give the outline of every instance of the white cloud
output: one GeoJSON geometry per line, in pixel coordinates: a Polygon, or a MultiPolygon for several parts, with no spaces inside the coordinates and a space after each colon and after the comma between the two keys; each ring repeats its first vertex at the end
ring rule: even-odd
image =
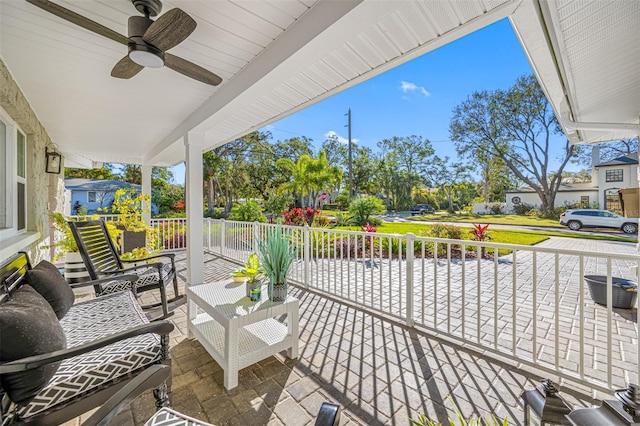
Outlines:
{"type": "Polygon", "coordinates": [[[401,84],[400,89],[403,93],[414,92],[418,92],[422,94],[426,97],[430,96],[430,94],[424,87],[416,85],[416,84],[411,82],[401,81],[401,84]]]}
{"type": "MultiPolygon", "coordinates": [[[[348,143],[348,139],[339,135],[335,132],[335,131],[331,130],[324,134],[326,139],[328,139],[332,137],[334,137],[341,143],[346,144],[348,143]]],[[[356,139],[352,137],[352,143],[358,143],[360,139],[356,139]]]]}

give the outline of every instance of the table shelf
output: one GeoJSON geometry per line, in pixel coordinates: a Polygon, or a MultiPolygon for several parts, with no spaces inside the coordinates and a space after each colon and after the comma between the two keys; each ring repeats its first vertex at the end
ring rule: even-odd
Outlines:
{"type": "MultiPolygon", "coordinates": [[[[291,346],[287,325],[275,319],[267,319],[243,327],[238,330],[238,362],[239,368],[243,368],[286,349],[291,346]]],[[[192,330],[197,338],[221,366],[226,367],[224,356],[225,338],[225,331],[223,326],[205,313],[200,313],[192,322],[192,330]]]]}

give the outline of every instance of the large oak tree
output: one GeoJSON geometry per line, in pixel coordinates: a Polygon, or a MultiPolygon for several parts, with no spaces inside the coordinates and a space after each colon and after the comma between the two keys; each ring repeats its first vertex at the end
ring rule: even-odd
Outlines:
{"type": "Polygon", "coordinates": [[[472,153],[466,160],[473,163],[481,153],[487,157],[499,157],[517,178],[536,192],[541,200],[541,210],[548,215],[553,208],[556,195],[560,185],[564,168],[577,154],[579,148],[572,144],[564,137],[553,139],[554,135],[561,135],[561,130],[550,104],[534,76],[524,76],[519,78],[511,88],[503,90],[475,92],[465,101],[454,109],[450,127],[451,137],[460,152],[472,153]],[[561,139],[560,146],[551,147],[558,139],[561,139]],[[558,157],[554,158],[555,152],[560,152],[558,157]],[[551,170],[554,164],[558,164],[555,169],[551,170]]]}

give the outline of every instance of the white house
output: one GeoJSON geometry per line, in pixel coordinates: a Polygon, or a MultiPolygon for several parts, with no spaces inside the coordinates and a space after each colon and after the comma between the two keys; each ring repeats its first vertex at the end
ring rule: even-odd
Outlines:
{"type": "MultiPolygon", "coordinates": [[[[622,189],[638,187],[638,152],[600,163],[594,162],[592,174],[592,181],[588,183],[565,183],[561,184],[555,199],[555,207],[579,204],[587,206],[592,206],[596,205],[600,208],[622,213],[622,208],[618,192],[622,189]]],[[[511,212],[515,204],[524,203],[536,206],[540,206],[540,198],[532,188],[522,188],[518,190],[506,191],[506,209],[511,212]]],[[[594,149],[593,157],[598,158],[598,150],[594,149]]]]}

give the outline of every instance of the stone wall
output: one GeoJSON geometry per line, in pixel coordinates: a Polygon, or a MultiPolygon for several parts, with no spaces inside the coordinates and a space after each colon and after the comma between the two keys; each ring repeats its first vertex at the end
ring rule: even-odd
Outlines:
{"type": "Polygon", "coordinates": [[[56,211],[63,211],[64,195],[64,173],[58,174],[49,174],[45,172],[45,147],[53,145],[52,141],[11,74],[4,62],[0,59],[0,105],[12,118],[26,135],[27,149],[27,186],[28,196],[27,207],[28,211],[27,222],[27,230],[31,232],[40,232],[42,239],[27,249],[34,264],[42,258],[50,258],[50,251],[41,248],[48,243],[51,235],[49,220],[49,213],[56,211]]]}

